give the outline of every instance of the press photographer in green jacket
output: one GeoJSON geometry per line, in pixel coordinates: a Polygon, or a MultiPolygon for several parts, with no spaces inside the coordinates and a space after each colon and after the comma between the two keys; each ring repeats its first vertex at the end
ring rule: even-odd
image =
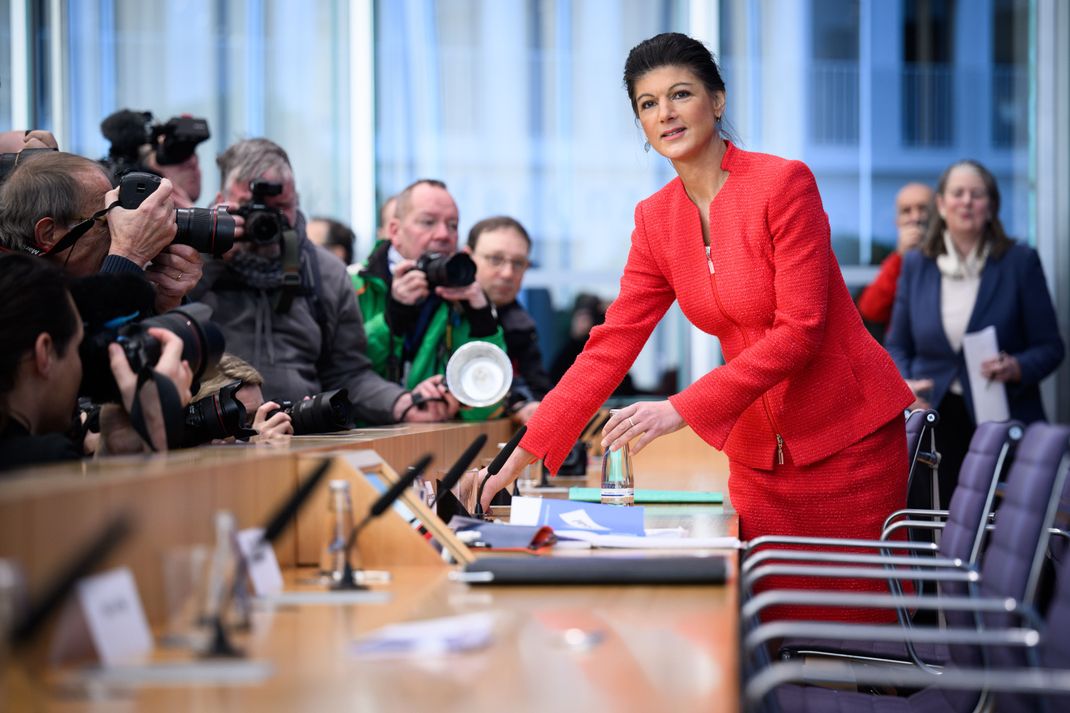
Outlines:
{"type": "MultiPolygon", "coordinates": [[[[367,353],[376,371],[387,378],[409,388],[434,375],[444,375],[448,359],[459,347],[470,341],[487,341],[505,350],[505,342],[490,301],[476,282],[456,287],[444,287],[442,276],[426,273],[428,255],[453,256],[458,250],[458,210],[445,185],[439,181],[423,179],[414,183],[398,194],[396,212],[386,226],[389,239],[378,243],[362,268],[353,278],[368,338],[367,353]]],[[[457,413],[463,420],[482,420],[502,414],[502,404],[479,408],[462,408],[445,387],[444,376],[438,383],[438,394],[423,394],[432,401],[418,408],[437,408],[444,402],[451,417],[457,413]]]]}

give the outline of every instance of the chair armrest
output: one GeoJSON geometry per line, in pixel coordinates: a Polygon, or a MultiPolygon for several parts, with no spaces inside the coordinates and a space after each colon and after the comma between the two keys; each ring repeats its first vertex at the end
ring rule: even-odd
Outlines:
{"type": "Polygon", "coordinates": [[[821,577],[845,579],[872,579],[876,580],[952,582],[975,583],[980,581],[980,573],[965,568],[957,569],[952,568],[927,570],[921,569],[903,570],[879,568],[820,566],[812,567],[796,565],[768,564],[740,576],[740,585],[746,593],[756,583],[767,576],[790,576],[821,577]]]}
{"type": "Polygon", "coordinates": [[[866,685],[889,686],[901,685],[920,688],[929,687],[944,689],[1046,694],[1070,692],[1070,670],[1058,669],[959,669],[945,668],[938,676],[919,670],[876,666],[850,667],[849,676],[842,665],[832,666],[792,661],[774,663],[756,674],[747,682],[742,693],[747,710],[757,710],[766,695],[779,685],[795,682],[804,683],[858,683],[866,685]]]}
{"type": "Polygon", "coordinates": [[[1018,627],[984,630],[959,628],[945,629],[930,627],[914,627],[906,628],[898,626],[801,621],[775,621],[756,627],[746,634],[743,641],[744,654],[748,657],[758,648],[776,639],[791,638],[822,638],[852,641],[873,641],[975,645],[1036,647],[1040,641],[1040,634],[1036,629],[1029,627],[1018,627]]]}
{"type": "Polygon", "coordinates": [[[746,621],[758,615],[768,607],[781,605],[886,609],[906,608],[911,609],[968,611],[978,613],[1005,613],[1019,615],[1027,626],[1039,628],[1043,625],[1038,614],[1031,608],[1011,598],[983,598],[967,596],[895,595],[805,590],[772,590],[757,594],[741,606],[741,620],[746,621]]]}
{"type": "Polygon", "coordinates": [[[884,522],[882,529],[886,528],[899,517],[937,517],[946,519],[950,512],[946,510],[920,509],[913,509],[907,508],[898,510],[890,514],[884,522]]]}
{"type": "Polygon", "coordinates": [[[890,555],[834,552],[820,552],[793,550],[763,550],[747,558],[740,568],[741,573],[747,573],[769,561],[801,561],[821,563],[845,563],[913,567],[933,567],[956,568],[963,566],[963,561],[957,558],[935,557],[899,556],[890,555]]]}
{"type": "Polygon", "coordinates": [[[935,553],[938,549],[935,544],[904,541],[891,541],[842,538],[830,538],[776,535],[764,535],[747,542],[744,556],[753,556],[755,550],[760,547],[768,547],[772,545],[799,545],[819,547],[842,547],[862,549],[884,549],[905,550],[922,552],[926,551],[935,553]]]}
{"type": "Polygon", "coordinates": [[[884,539],[895,533],[897,530],[910,528],[911,529],[944,530],[947,524],[947,521],[930,521],[908,520],[901,520],[894,523],[882,531],[880,538],[884,539]]]}

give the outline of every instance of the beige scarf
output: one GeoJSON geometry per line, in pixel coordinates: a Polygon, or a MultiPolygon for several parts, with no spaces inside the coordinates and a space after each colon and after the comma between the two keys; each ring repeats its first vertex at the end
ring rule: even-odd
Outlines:
{"type": "Polygon", "coordinates": [[[980,240],[965,257],[961,257],[950,236],[949,231],[945,230],[943,234],[945,253],[937,256],[936,261],[937,266],[943,276],[952,279],[960,280],[970,278],[975,279],[979,278],[984,267],[989,251],[988,241],[980,240]]]}

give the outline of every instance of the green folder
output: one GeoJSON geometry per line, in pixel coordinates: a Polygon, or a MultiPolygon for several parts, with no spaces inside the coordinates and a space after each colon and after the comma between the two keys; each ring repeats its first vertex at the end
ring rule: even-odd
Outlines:
{"type": "MultiPolygon", "coordinates": [[[[714,491],[665,490],[645,489],[635,489],[635,504],[648,503],[723,503],[723,493],[714,491]]],[[[601,502],[601,492],[599,488],[571,487],[569,491],[569,499],[574,501],[589,502],[601,502]]]]}

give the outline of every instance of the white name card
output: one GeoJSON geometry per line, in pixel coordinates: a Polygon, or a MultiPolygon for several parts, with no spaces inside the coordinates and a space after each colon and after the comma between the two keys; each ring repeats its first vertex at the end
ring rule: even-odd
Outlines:
{"type": "Polygon", "coordinates": [[[245,559],[254,594],[261,597],[275,595],[281,593],[283,588],[283,580],[280,568],[272,546],[268,544],[260,545],[263,534],[263,528],[250,528],[239,532],[237,538],[242,557],[245,559]]]}
{"type": "Polygon", "coordinates": [[[128,568],[123,567],[84,579],[77,586],[78,602],[94,647],[102,664],[109,665],[140,659],[153,651],[153,641],[143,609],[133,575],[128,568]]]}

